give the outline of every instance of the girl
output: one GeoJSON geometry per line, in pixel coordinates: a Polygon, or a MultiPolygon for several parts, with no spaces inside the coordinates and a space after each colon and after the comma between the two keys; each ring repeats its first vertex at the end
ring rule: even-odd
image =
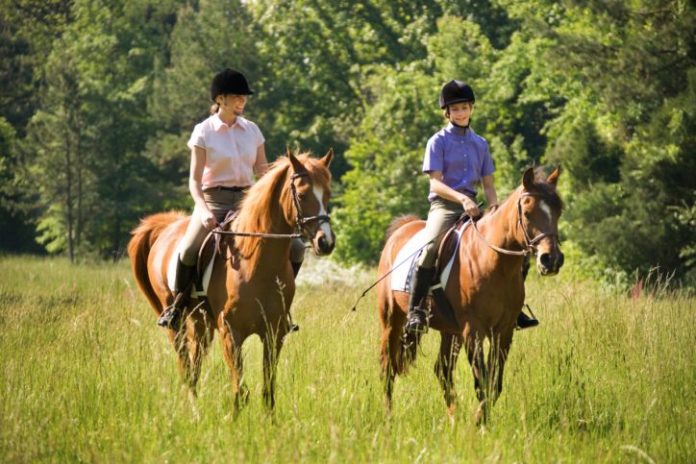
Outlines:
{"type": "MultiPolygon", "coordinates": [[[[180,317],[187,303],[186,296],[194,277],[199,249],[208,232],[222,222],[228,211],[236,209],[246,190],[254,181],[254,176],[260,177],[268,168],[264,144],[265,139],[257,125],[242,116],[248,96],[253,94],[244,75],[237,71],[227,68],[214,76],[211,86],[211,98],[213,102],[210,116],[195,127],[187,145],[191,151],[189,189],[195,204],[194,210],[183,240],[183,248],[178,258],[175,280],[175,296],[173,304],[164,310],[157,323],[161,326],[178,329],[180,317]]],[[[294,273],[298,272],[304,258],[304,245],[300,239],[294,239],[291,249],[291,260],[294,273]]]]}
{"type": "MultiPolygon", "coordinates": [[[[464,212],[470,217],[477,218],[480,212],[475,200],[477,183],[481,183],[490,209],[497,208],[497,197],[493,176],[495,169],[486,140],[474,132],[469,126],[475,98],[472,88],[462,81],[452,80],[443,86],[438,101],[448,122],[447,126],[432,136],[427,143],[422,171],[430,176],[430,188],[429,195],[430,207],[425,228],[427,240],[432,240],[422,251],[418,259],[418,266],[413,279],[405,331],[408,345],[427,329],[427,310],[420,306],[430,287],[435,273],[435,263],[441,238],[464,212]]],[[[518,319],[518,327],[523,328],[538,325],[537,321],[521,313],[518,319]]]]}

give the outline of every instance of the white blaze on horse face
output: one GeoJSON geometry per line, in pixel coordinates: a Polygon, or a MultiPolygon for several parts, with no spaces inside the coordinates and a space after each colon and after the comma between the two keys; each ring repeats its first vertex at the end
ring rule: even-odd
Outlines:
{"type": "Polygon", "coordinates": [[[552,215],[550,207],[542,200],[539,205],[540,209],[545,213],[549,222],[551,222],[552,218],[552,215]]]}
{"type": "MultiPolygon", "coordinates": [[[[313,192],[320,206],[320,210],[318,215],[328,215],[324,207],[323,200],[323,187],[315,185],[313,188],[313,192]]],[[[333,245],[333,236],[331,228],[330,223],[326,222],[322,222],[320,228],[323,232],[326,238],[328,245],[333,245]]]]}

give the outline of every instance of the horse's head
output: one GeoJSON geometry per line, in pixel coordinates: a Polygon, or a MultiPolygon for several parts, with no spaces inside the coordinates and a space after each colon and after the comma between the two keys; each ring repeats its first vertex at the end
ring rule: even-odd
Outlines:
{"type": "Polygon", "coordinates": [[[526,247],[534,251],[536,255],[536,266],[539,273],[544,276],[557,274],[564,262],[564,256],[559,247],[558,226],[558,221],[562,211],[562,202],[556,191],[556,185],[560,172],[560,168],[555,169],[545,180],[536,180],[533,168],[528,168],[524,173],[518,199],[518,226],[521,230],[526,247]]]}
{"type": "Polygon", "coordinates": [[[289,186],[292,203],[293,218],[287,218],[296,224],[304,236],[310,241],[315,254],[320,256],[330,254],[335,246],[335,235],[332,229],[328,212],[328,203],[331,193],[331,177],[329,166],[334,153],[331,149],[322,159],[316,159],[305,156],[296,156],[288,151],[288,157],[291,164],[289,186]]]}

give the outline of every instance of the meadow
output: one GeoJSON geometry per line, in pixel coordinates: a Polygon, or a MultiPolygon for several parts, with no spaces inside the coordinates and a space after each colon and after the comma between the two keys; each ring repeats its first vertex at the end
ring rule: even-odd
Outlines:
{"type": "Polygon", "coordinates": [[[455,373],[459,405],[453,422],[447,417],[441,392],[432,370],[439,336],[432,332],[426,337],[420,358],[408,376],[397,380],[393,415],[385,414],[378,362],[379,327],[374,292],[367,295],[356,312],[349,312],[356,298],[375,277],[374,271],[338,269],[328,261],[310,263],[303,270],[292,314],[302,329],[288,337],[280,358],[276,411],[268,415],[261,401],[261,345],[256,338],[245,345],[245,381],[250,390],[250,403],[236,418],[233,414],[228,373],[216,339],[203,367],[198,400],[191,402],[180,382],[171,346],[131,277],[128,263],[70,265],[66,260],[28,257],[1,257],[0,262],[0,462],[513,462],[696,462],[696,299],[683,291],[660,290],[655,296],[635,299],[578,278],[570,271],[545,280],[532,275],[528,282],[528,300],[543,323],[540,327],[515,334],[502,394],[485,429],[474,426],[472,418],[476,405],[468,363],[462,358],[455,373]]]}

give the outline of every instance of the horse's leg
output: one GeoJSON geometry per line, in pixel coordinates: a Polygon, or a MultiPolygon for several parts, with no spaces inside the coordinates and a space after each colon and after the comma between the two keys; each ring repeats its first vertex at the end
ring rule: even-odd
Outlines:
{"type": "Polygon", "coordinates": [[[189,340],[190,374],[188,379],[188,383],[191,393],[194,397],[197,395],[196,388],[200,375],[202,360],[207,352],[214,335],[212,321],[205,308],[199,308],[191,313],[188,318],[189,336],[189,340]]]}
{"type": "Polygon", "coordinates": [[[382,324],[381,345],[380,359],[382,378],[383,376],[385,391],[385,405],[390,412],[392,408],[392,398],[395,379],[397,374],[403,372],[403,350],[401,338],[402,328],[405,322],[405,315],[402,311],[390,309],[386,307],[380,309],[380,316],[382,324]]]}
{"type": "Polygon", "coordinates": [[[444,391],[444,397],[449,415],[453,417],[456,396],[454,391],[453,374],[456,364],[459,352],[462,345],[462,337],[458,335],[441,333],[441,342],[439,355],[435,365],[435,373],[444,391]]]}
{"type": "Polygon", "coordinates": [[[491,376],[491,381],[495,388],[490,392],[491,403],[495,404],[501,393],[503,388],[503,379],[504,369],[512,340],[512,329],[503,334],[499,334],[491,339],[491,348],[488,357],[488,366],[491,376]]]}
{"type": "Polygon", "coordinates": [[[484,361],[484,353],[483,344],[484,338],[482,333],[478,331],[471,331],[464,337],[467,354],[467,357],[471,366],[474,379],[474,386],[477,398],[479,401],[479,406],[475,416],[477,426],[485,424],[488,418],[488,410],[489,406],[487,401],[488,383],[488,375],[484,361]]]}
{"type": "Polygon", "coordinates": [[[181,376],[182,381],[188,386],[191,375],[192,369],[189,353],[189,343],[187,335],[187,330],[185,326],[181,326],[180,330],[168,329],[167,331],[167,335],[173,346],[177,354],[177,366],[181,376]]]}
{"type": "Polygon", "coordinates": [[[243,367],[242,350],[241,351],[242,344],[246,337],[232,329],[226,318],[221,317],[223,324],[219,328],[224,358],[229,368],[232,391],[234,402],[235,413],[239,412],[248,399],[248,392],[242,384],[243,367]]]}
{"type": "Polygon", "coordinates": [[[264,403],[269,411],[273,410],[275,403],[275,386],[278,360],[285,333],[280,333],[277,331],[269,330],[263,337],[263,376],[264,374],[263,393],[264,403]]]}

